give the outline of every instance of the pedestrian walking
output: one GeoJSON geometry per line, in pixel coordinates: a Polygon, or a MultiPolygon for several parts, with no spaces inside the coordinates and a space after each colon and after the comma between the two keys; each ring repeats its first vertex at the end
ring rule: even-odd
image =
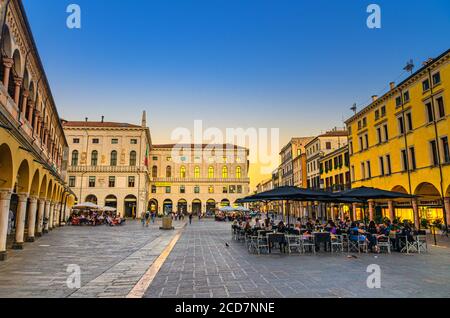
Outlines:
{"type": "Polygon", "coordinates": [[[191,212],[189,215],[189,224],[192,224],[192,220],[193,216],[191,212]]]}
{"type": "Polygon", "coordinates": [[[155,223],[156,213],[155,211],[152,211],[151,215],[152,223],[154,224],[155,223]]]}
{"type": "Polygon", "coordinates": [[[150,218],[150,211],[147,210],[145,214],[145,222],[147,228],[149,226],[150,218]]]}
{"type": "Polygon", "coordinates": [[[143,228],[145,225],[145,212],[142,212],[141,215],[141,221],[143,228]]]}

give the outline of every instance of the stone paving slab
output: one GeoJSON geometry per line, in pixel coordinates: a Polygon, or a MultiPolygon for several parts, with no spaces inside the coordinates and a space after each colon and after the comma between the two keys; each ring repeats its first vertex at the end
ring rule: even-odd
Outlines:
{"type": "Polygon", "coordinates": [[[369,297],[396,297],[400,298],[413,297],[450,297],[450,249],[445,247],[432,247],[430,242],[430,249],[428,254],[361,254],[354,258],[348,258],[346,253],[341,254],[295,255],[252,255],[248,253],[242,243],[232,241],[230,236],[230,223],[224,223],[205,220],[187,226],[181,237],[147,291],[144,297],[229,298],[281,298],[304,297],[310,298],[369,297]],[[369,274],[366,271],[369,264],[378,264],[381,268],[381,289],[367,289],[366,281],[369,274]],[[227,241],[231,247],[224,246],[227,241]]]}
{"type": "MultiPolygon", "coordinates": [[[[139,221],[127,221],[126,225],[119,227],[102,226],[98,227],[75,227],[71,226],[55,229],[33,243],[26,243],[23,251],[8,251],[8,261],[0,262],[0,298],[17,297],[48,297],[52,298],[67,297],[125,297],[151,265],[174,236],[176,231],[159,231],[159,222],[147,228],[143,227],[139,221]],[[78,264],[81,269],[81,288],[77,290],[68,289],[66,281],[69,275],[66,270],[69,264],[78,264]]],[[[184,222],[175,222],[175,228],[179,229],[184,226],[184,222]]]]}

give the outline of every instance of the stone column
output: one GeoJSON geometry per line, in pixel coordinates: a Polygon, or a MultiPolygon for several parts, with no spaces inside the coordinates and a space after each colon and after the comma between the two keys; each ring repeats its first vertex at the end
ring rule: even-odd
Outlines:
{"type": "Polygon", "coordinates": [[[6,242],[8,230],[8,226],[9,212],[11,195],[11,191],[7,190],[0,190],[0,261],[4,261],[7,257],[6,248],[6,242]]]}
{"type": "Polygon", "coordinates": [[[53,230],[53,226],[54,210],[55,204],[54,202],[50,202],[49,213],[48,229],[51,230],[53,230]]]}
{"type": "Polygon", "coordinates": [[[58,203],[56,204],[55,205],[54,222],[54,227],[59,227],[60,225],[60,209],[61,205],[62,204],[58,203]]]}
{"type": "Polygon", "coordinates": [[[449,228],[450,226],[450,197],[446,197],[444,200],[444,206],[446,215],[447,225],[449,228]]]}
{"type": "Polygon", "coordinates": [[[413,199],[412,201],[412,205],[414,218],[414,223],[417,229],[418,228],[420,227],[420,222],[418,206],[418,201],[417,199],[413,199]]]}
{"type": "Polygon", "coordinates": [[[45,212],[45,200],[41,199],[39,200],[38,209],[38,218],[37,216],[38,221],[37,228],[36,237],[40,237],[42,236],[43,226],[43,220],[45,212]]]}
{"type": "Polygon", "coordinates": [[[37,207],[37,197],[30,197],[29,211],[28,220],[28,230],[26,242],[34,242],[35,240],[36,217],[37,207]]]}
{"type": "Polygon", "coordinates": [[[20,193],[22,194],[18,194],[18,204],[16,218],[16,229],[15,242],[13,245],[13,249],[23,249],[24,239],[24,235],[25,223],[26,213],[28,198],[28,194],[24,193],[20,193]]]}
{"type": "Polygon", "coordinates": [[[22,94],[22,106],[21,104],[19,108],[21,108],[22,112],[22,117],[25,118],[26,114],[27,104],[29,93],[29,91],[28,90],[24,90],[22,94]]]}
{"type": "Polygon", "coordinates": [[[373,221],[374,219],[374,201],[370,201],[368,202],[369,204],[369,221],[373,221]]]}
{"type": "Polygon", "coordinates": [[[47,220],[43,230],[43,233],[47,233],[49,232],[49,228],[50,210],[50,201],[45,201],[45,207],[44,218],[47,220]]]}
{"type": "Polygon", "coordinates": [[[8,89],[9,83],[9,79],[12,66],[14,65],[14,60],[11,58],[5,57],[3,58],[4,74],[3,79],[3,83],[6,89],[7,91],[8,89]]]}
{"type": "Polygon", "coordinates": [[[34,102],[30,101],[28,103],[29,108],[28,119],[29,117],[29,122],[31,123],[33,119],[34,107],[34,102]]]}
{"type": "Polygon", "coordinates": [[[20,98],[20,90],[22,83],[22,78],[20,77],[15,77],[14,79],[15,89],[14,98],[14,102],[15,102],[17,107],[20,108],[19,102],[20,98]]]}
{"type": "Polygon", "coordinates": [[[391,200],[388,201],[389,217],[390,221],[393,222],[395,218],[395,209],[394,202],[391,200]]]}

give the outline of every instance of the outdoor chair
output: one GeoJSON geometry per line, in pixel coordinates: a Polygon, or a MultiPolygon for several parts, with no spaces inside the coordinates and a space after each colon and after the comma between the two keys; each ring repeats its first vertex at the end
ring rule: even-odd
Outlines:
{"type": "Polygon", "coordinates": [[[266,251],[268,254],[269,252],[269,244],[267,236],[265,231],[258,231],[257,242],[257,253],[260,254],[261,254],[261,250],[266,251]]]}
{"type": "Polygon", "coordinates": [[[301,237],[301,241],[303,252],[303,253],[310,252],[314,254],[316,254],[316,245],[314,236],[310,235],[302,235],[301,237]]]}
{"type": "Polygon", "coordinates": [[[405,253],[407,254],[417,252],[415,253],[419,253],[417,241],[413,239],[415,238],[404,236],[400,238],[401,243],[399,244],[403,244],[401,249],[401,253],[405,253]]]}
{"type": "Polygon", "coordinates": [[[419,235],[416,237],[417,247],[418,253],[424,252],[427,253],[428,251],[427,239],[426,235],[419,235]]]}
{"type": "Polygon", "coordinates": [[[297,235],[286,235],[287,245],[289,255],[290,254],[294,251],[299,252],[297,253],[302,253],[302,243],[301,236],[297,235]]]}
{"type": "Polygon", "coordinates": [[[387,253],[391,254],[391,249],[392,249],[391,245],[392,245],[391,241],[389,237],[381,237],[377,238],[377,245],[379,248],[381,253],[384,250],[386,250],[387,253]]]}
{"type": "Polygon", "coordinates": [[[258,236],[250,235],[248,235],[247,238],[247,248],[248,252],[253,254],[254,253],[258,253],[258,236]]]}
{"type": "Polygon", "coordinates": [[[335,235],[331,237],[331,249],[330,247],[331,253],[338,252],[343,252],[344,245],[343,240],[343,236],[341,235],[335,235]]]}
{"type": "Polygon", "coordinates": [[[360,253],[362,252],[367,253],[368,251],[368,244],[366,238],[365,240],[365,236],[359,235],[358,234],[357,240],[348,239],[348,253],[352,252],[356,252],[360,253]]]}

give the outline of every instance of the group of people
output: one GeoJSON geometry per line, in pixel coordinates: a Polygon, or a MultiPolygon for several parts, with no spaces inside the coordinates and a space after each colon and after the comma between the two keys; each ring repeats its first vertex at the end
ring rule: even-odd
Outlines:
{"type": "Polygon", "coordinates": [[[125,219],[115,214],[111,214],[102,212],[92,211],[87,212],[75,212],[71,214],[68,220],[68,225],[74,225],[78,226],[87,225],[96,226],[105,224],[111,226],[117,226],[125,224],[125,219]]]}
{"type": "Polygon", "coordinates": [[[147,210],[146,212],[142,212],[141,215],[141,220],[142,226],[144,226],[148,227],[151,221],[154,225],[156,217],[156,212],[154,211],[151,212],[147,210]]]}
{"type": "Polygon", "coordinates": [[[380,224],[370,221],[368,225],[361,222],[354,222],[349,219],[323,222],[317,219],[309,219],[304,222],[299,218],[292,224],[286,225],[282,219],[276,224],[273,217],[268,216],[263,220],[256,218],[254,222],[248,218],[242,218],[234,220],[233,227],[242,229],[247,233],[254,233],[260,230],[271,231],[275,231],[279,233],[294,234],[307,236],[319,232],[326,232],[330,233],[330,240],[336,239],[336,235],[347,234],[350,241],[356,242],[361,241],[367,242],[368,250],[375,253],[379,253],[380,249],[377,242],[384,240],[389,240],[392,244],[394,250],[400,251],[402,246],[401,239],[410,241],[414,241],[414,235],[418,233],[413,224],[407,221],[400,223],[395,219],[392,223],[389,219],[380,224]]]}

